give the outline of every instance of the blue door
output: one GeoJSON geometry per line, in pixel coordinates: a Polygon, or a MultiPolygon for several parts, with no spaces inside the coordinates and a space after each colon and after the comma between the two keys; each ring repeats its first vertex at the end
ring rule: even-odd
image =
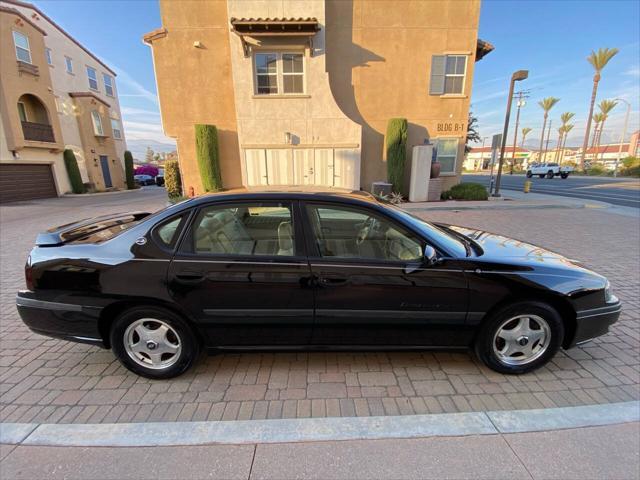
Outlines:
{"type": "Polygon", "coordinates": [[[104,181],[106,189],[112,187],[112,182],[109,167],[108,156],[104,156],[100,155],[100,160],[104,181]]]}

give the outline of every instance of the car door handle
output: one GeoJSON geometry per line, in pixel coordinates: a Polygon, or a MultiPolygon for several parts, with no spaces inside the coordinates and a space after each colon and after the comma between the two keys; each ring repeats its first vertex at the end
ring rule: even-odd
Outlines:
{"type": "Polygon", "coordinates": [[[205,278],[204,272],[184,272],[182,273],[176,274],[176,279],[179,283],[188,284],[193,284],[202,282],[205,278]]]}
{"type": "Polygon", "coordinates": [[[320,277],[318,280],[319,285],[326,287],[333,287],[342,286],[347,284],[349,280],[345,277],[320,277]]]}

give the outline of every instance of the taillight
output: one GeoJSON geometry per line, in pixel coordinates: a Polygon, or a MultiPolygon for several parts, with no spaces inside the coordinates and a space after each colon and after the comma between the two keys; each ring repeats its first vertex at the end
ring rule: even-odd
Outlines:
{"type": "Polygon", "coordinates": [[[26,263],[25,268],[25,275],[26,287],[29,291],[34,289],[32,272],[31,257],[29,256],[26,263]]]}

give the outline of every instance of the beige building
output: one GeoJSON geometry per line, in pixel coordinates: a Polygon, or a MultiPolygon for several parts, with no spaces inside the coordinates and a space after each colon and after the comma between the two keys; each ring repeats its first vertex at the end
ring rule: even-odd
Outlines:
{"type": "Polygon", "coordinates": [[[123,157],[126,146],[115,82],[115,73],[35,6],[15,0],[0,0],[0,202],[61,195],[71,190],[63,158],[64,149],[72,149],[75,153],[83,181],[97,191],[124,187],[123,157]]]}
{"type": "Polygon", "coordinates": [[[223,186],[316,185],[370,190],[372,182],[387,179],[384,139],[388,121],[397,116],[409,120],[408,147],[430,141],[437,143],[445,187],[458,182],[462,168],[474,64],[493,48],[477,38],[480,0],[401,1],[331,0],[256,1],[250,0],[160,0],[162,27],[144,36],[144,41],[152,47],[164,132],[176,139],[185,191],[203,192],[195,156],[194,124],[210,124],[218,127],[223,186]]]}

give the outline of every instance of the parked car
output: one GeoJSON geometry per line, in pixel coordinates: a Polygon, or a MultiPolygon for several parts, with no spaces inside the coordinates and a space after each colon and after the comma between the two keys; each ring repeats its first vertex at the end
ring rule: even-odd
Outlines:
{"type": "Polygon", "coordinates": [[[164,186],[164,170],[162,169],[160,169],[156,177],[155,178],[155,184],[158,186],[164,186]]]}
{"type": "Polygon", "coordinates": [[[134,176],[134,182],[135,182],[139,185],[143,186],[148,185],[155,185],[155,181],[153,177],[149,175],[141,174],[134,176]]]}
{"type": "Polygon", "coordinates": [[[149,378],[169,378],[183,373],[196,361],[201,347],[211,351],[273,349],[376,349],[471,348],[486,365],[501,373],[526,373],[547,363],[561,347],[567,349],[606,333],[622,309],[606,278],[565,257],[526,243],[479,230],[428,222],[364,192],[339,193],[229,191],[189,199],[153,214],[136,212],[103,216],[57,227],[40,234],[25,266],[26,288],[17,294],[17,308],[24,323],[36,333],[111,348],[126,368],[149,378]]]}
{"type": "Polygon", "coordinates": [[[541,178],[547,178],[552,179],[555,175],[560,175],[562,179],[566,179],[573,170],[573,168],[566,166],[562,167],[557,163],[543,163],[541,164],[532,164],[528,169],[526,173],[526,177],[530,178],[534,175],[538,175],[540,179],[541,178]]]}

